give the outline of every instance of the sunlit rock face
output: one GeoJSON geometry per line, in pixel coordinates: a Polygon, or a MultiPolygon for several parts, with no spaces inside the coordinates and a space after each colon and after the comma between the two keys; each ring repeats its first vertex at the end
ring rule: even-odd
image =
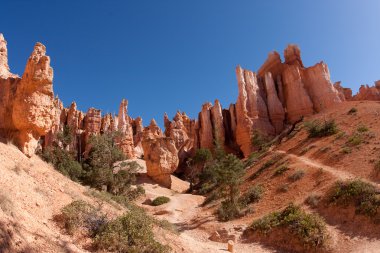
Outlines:
{"type": "Polygon", "coordinates": [[[144,158],[146,162],[147,168],[147,175],[160,184],[165,187],[170,188],[171,186],[171,179],[170,175],[177,169],[179,163],[178,152],[175,143],[173,139],[169,137],[165,137],[155,121],[153,119],[149,126],[145,128],[143,134],[142,145],[144,153],[144,158]]]}

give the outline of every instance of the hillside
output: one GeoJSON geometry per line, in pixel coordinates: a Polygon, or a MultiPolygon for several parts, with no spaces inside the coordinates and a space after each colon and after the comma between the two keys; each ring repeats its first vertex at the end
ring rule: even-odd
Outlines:
{"type": "MultiPolygon", "coordinates": [[[[174,224],[179,232],[175,233],[157,228],[156,238],[163,243],[170,245],[174,252],[225,252],[227,239],[236,240],[235,252],[284,252],[270,244],[272,239],[264,241],[244,236],[244,231],[254,220],[274,211],[284,208],[291,202],[298,204],[309,213],[319,213],[326,221],[328,231],[331,237],[330,246],[331,252],[378,252],[380,241],[379,225],[371,222],[363,216],[355,215],[350,208],[321,206],[314,208],[304,202],[312,194],[323,196],[336,181],[357,178],[362,178],[380,190],[379,177],[374,168],[379,157],[377,148],[380,142],[380,129],[376,124],[380,106],[379,102],[346,102],[325,112],[305,118],[304,122],[321,119],[325,120],[334,119],[339,130],[331,136],[310,139],[302,122],[278,145],[271,147],[265,154],[246,170],[244,182],[241,188],[243,192],[253,185],[262,185],[265,189],[262,199],[250,206],[253,211],[243,217],[227,222],[218,222],[214,214],[215,204],[201,206],[204,196],[180,193],[161,187],[143,174],[139,176],[138,184],[145,188],[145,195],[136,200],[137,204],[144,208],[148,214],[159,219],[164,219],[174,224]],[[166,196],[170,198],[170,203],[155,207],[146,203],[158,196],[166,196]],[[358,132],[358,127],[362,128],[360,134],[361,142],[353,144],[350,138],[358,132]],[[293,180],[288,177],[301,170],[303,171],[301,178],[293,180]],[[286,165],[287,169],[283,173],[275,174],[278,168],[286,165]],[[273,159],[276,161],[263,169],[264,164],[273,159]],[[353,113],[348,113],[353,108],[357,110],[353,113]],[[262,172],[254,176],[260,168],[262,172]]],[[[62,175],[36,156],[28,158],[12,145],[0,143],[1,185],[0,219],[1,225],[1,252],[86,252],[90,249],[88,239],[68,235],[53,218],[61,212],[61,208],[75,200],[80,199],[97,206],[100,200],[89,193],[89,189],[74,182],[62,175]]],[[[127,210],[123,207],[102,202],[102,207],[112,219],[127,210]]],[[[177,184],[181,186],[181,181],[177,179],[177,184]]]]}

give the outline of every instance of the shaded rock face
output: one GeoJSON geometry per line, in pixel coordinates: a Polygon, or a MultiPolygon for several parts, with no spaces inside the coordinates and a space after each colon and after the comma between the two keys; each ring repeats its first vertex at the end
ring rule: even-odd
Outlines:
{"type": "Polygon", "coordinates": [[[273,135],[275,132],[274,128],[269,121],[267,106],[263,97],[263,94],[258,83],[256,74],[248,70],[243,70],[239,65],[236,69],[236,73],[238,84],[239,93],[236,105],[236,141],[244,155],[247,156],[252,152],[253,148],[251,142],[251,138],[254,131],[257,131],[264,134],[273,135]]]}
{"type": "Polygon", "coordinates": [[[270,120],[275,129],[275,133],[277,134],[281,133],[284,128],[285,112],[285,111],[281,102],[278,96],[272,76],[273,75],[269,72],[268,71],[265,75],[265,84],[267,96],[268,111],[269,113],[270,120]]]}
{"type": "Polygon", "coordinates": [[[178,152],[176,147],[175,142],[172,138],[168,137],[164,137],[161,131],[153,119],[150,126],[145,129],[143,133],[142,145],[144,153],[144,157],[146,162],[147,168],[147,175],[158,183],[167,188],[171,188],[171,179],[170,175],[177,169],[179,163],[178,152]]]}

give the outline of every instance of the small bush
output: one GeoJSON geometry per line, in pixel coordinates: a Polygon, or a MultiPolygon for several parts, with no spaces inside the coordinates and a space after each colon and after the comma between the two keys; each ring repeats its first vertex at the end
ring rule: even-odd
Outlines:
{"type": "Polygon", "coordinates": [[[98,230],[101,226],[105,224],[106,220],[105,216],[100,214],[100,212],[96,210],[93,206],[84,201],[80,200],[78,201],[74,201],[60,210],[62,213],[62,220],[66,229],[69,234],[73,234],[77,230],[81,228],[86,228],[91,235],[95,235],[98,230]]]}
{"type": "Polygon", "coordinates": [[[240,207],[237,203],[233,203],[229,201],[223,201],[217,211],[217,215],[219,220],[222,221],[227,221],[241,217],[244,215],[240,207]]]}
{"type": "Polygon", "coordinates": [[[322,248],[327,244],[328,234],[324,220],[316,214],[308,214],[299,207],[291,204],[280,212],[274,212],[255,221],[254,221],[251,226],[247,229],[251,231],[256,231],[263,234],[267,234],[276,229],[284,229],[284,231],[289,232],[298,239],[305,249],[309,249],[322,248]]]}
{"type": "Polygon", "coordinates": [[[346,136],[346,132],[342,131],[340,131],[336,134],[335,139],[337,140],[342,138],[346,136]]]}
{"type": "Polygon", "coordinates": [[[340,152],[343,154],[348,154],[352,152],[351,148],[347,147],[343,147],[340,152]]]}
{"type": "Polygon", "coordinates": [[[122,216],[106,224],[95,237],[94,242],[94,246],[99,250],[123,253],[135,252],[148,253],[162,253],[169,252],[169,248],[160,244],[159,242],[155,241],[153,231],[153,223],[151,219],[147,219],[146,213],[139,209],[133,209],[122,216]]]}
{"type": "Polygon", "coordinates": [[[253,186],[251,187],[240,197],[238,202],[243,206],[246,206],[252,203],[258,202],[261,199],[264,192],[264,188],[260,185],[256,185],[258,186],[253,186]]]}
{"type": "Polygon", "coordinates": [[[199,148],[201,149],[197,149],[195,154],[193,158],[193,161],[195,164],[204,163],[208,161],[212,160],[212,154],[210,150],[205,148],[199,148]]]}
{"type": "Polygon", "coordinates": [[[347,114],[350,115],[356,114],[357,110],[355,107],[354,107],[350,109],[347,114]]]}
{"type": "Polygon", "coordinates": [[[257,148],[260,151],[267,149],[270,143],[271,139],[271,138],[258,131],[254,131],[252,137],[251,141],[253,146],[257,148]]]}
{"type": "Polygon", "coordinates": [[[274,176],[278,176],[283,174],[290,169],[289,168],[289,167],[285,165],[283,165],[277,168],[276,169],[273,175],[274,176]]]}
{"type": "Polygon", "coordinates": [[[329,136],[337,133],[338,131],[337,125],[336,124],[334,120],[330,120],[326,121],[326,120],[322,122],[315,120],[316,121],[306,122],[305,121],[305,126],[309,134],[309,137],[320,137],[329,136]]]}
{"type": "Polygon", "coordinates": [[[294,181],[292,182],[299,180],[303,177],[304,177],[305,173],[303,170],[297,170],[297,171],[293,173],[293,174],[289,176],[289,180],[294,181]]]}
{"type": "Polygon", "coordinates": [[[152,201],[152,205],[155,206],[157,206],[168,203],[169,201],[170,203],[170,198],[169,198],[165,196],[161,196],[157,197],[152,201]]]}
{"type": "Polygon", "coordinates": [[[361,133],[369,131],[368,127],[362,124],[361,124],[357,127],[357,131],[361,133]]]}
{"type": "Polygon", "coordinates": [[[320,202],[321,196],[317,195],[313,193],[309,196],[308,197],[305,202],[305,203],[314,208],[318,206],[319,202],[320,202]]]}
{"type": "Polygon", "coordinates": [[[336,182],[330,190],[328,194],[328,199],[330,203],[343,206],[354,205],[357,214],[362,214],[370,217],[374,217],[379,214],[380,208],[380,200],[377,196],[377,192],[376,188],[372,185],[357,179],[356,180],[346,181],[344,182],[340,181],[336,182]]]}
{"type": "Polygon", "coordinates": [[[69,178],[74,181],[79,181],[83,175],[85,173],[84,172],[80,163],[75,160],[72,154],[68,151],[59,147],[52,147],[44,150],[41,155],[42,159],[47,162],[52,164],[54,168],[69,178]]]}
{"type": "Polygon", "coordinates": [[[355,133],[351,136],[350,136],[347,142],[349,144],[353,146],[357,146],[361,144],[363,141],[362,137],[359,133],[355,133]]]}

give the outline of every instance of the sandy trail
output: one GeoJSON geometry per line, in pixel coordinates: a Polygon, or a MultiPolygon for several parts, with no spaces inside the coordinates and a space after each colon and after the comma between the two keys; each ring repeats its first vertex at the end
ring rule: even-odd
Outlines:
{"type": "MultiPolygon", "coordinates": [[[[176,238],[172,238],[178,249],[172,249],[176,252],[185,252],[202,253],[207,252],[211,253],[216,252],[227,252],[227,243],[221,243],[212,241],[208,239],[213,231],[215,231],[215,224],[217,224],[218,229],[231,225],[227,223],[218,223],[210,211],[204,211],[200,205],[204,200],[204,196],[178,193],[168,189],[161,187],[153,182],[148,181],[142,184],[146,192],[146,198],[153,199],[158,196],[166,196],[171,199],[169,203],[156,207],[154,207],[142,203],[138,203],[145,208],[147,212],[158,219],[165,219],[176,225],[180,232],[179,236],[176,238]],[[212,222],[213,228],[208,227],[212,222]]],[[[255,243],[244,244],[238,241],[235,245],[235,253],[250,253],[252,252],[263,253],[275,252],[255,243]]]]}
{"type": "MultiPolygon", "coordinates": [[[[340,170],[336,168],[329,166],[325,165],[314,160],[308,158],[304,156],[299,156],[294,154],[288,153],[282,150],[276,150],[275,153],[284,154],[298,161],[316,168],[321,168],[327,171],[337,178],[341,180],[348,180],[358,178],[358,177],[348,172],[340,170]]],[[[361,178],[361,180],[371,184],[380,189],[380,185],[375,182],[367,180],[368,179],[361,178]]]]}

